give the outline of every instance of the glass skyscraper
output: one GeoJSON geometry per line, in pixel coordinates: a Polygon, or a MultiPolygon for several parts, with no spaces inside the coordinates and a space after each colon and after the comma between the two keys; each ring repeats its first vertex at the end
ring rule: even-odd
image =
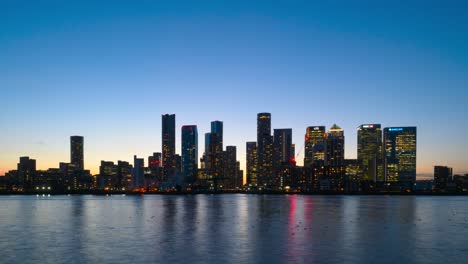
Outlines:
{"type": "Polygon", "coordinates": [[[383,162],[382,137],[381,124],[365,124],[358,127],[358,138],[357,155],[358,163],[360,167],[360,175],[362,176],[362,180],[375,181],[384,181],[383,162]]]}
{"type": "Polygon", "coordinates": [[[182,165],[181,170],[184,176],[184,181],[187,183],[193,183],[196,179],[198,167],[198,133],[196,125],[187,125],[182,127],[182,140],[181,149],[182,147],[181,156],[181,161],[182,165]]]}
{"type": "Polygon", "coordinates": [[[162,145],[163,179],[166,182],[170,176],[174,173],[175,169],[174,159],[175,153],[175,114],[166,114],[162,116],[162,145]]]}
{"type": "Polygon", "coordinates": [[[246,145],[246,160],[247,180],[247,184],[253,185],[257,185],[257,146],[256,142],[247,142],[246,145]]]}
{"type": "Polygon", "coordinates": [[[257,179],[258,185],[269,185],[273,184],[273,138],[271,135],[271,113],[259,113],[257,116],[257,153],[258,157],[257,159],[258,163],[257,170],[257,179]]]}
{"type": "Polygon", "coordinates": [[[318,166],[322,166],[326,165],[326,154],[327,148],[326,141],[327,135],[325,130],[325,126],[312,126],[306,128],[305,142],[304,165],[305,167],[318,166]]]}
{"type": "Polygon", "coordinates": [[[389,182],[394,181],[399,181],[414,182],[416,179],[416,127],[391,127],[384,129],[384,165],[385,180],[389,182]]]}

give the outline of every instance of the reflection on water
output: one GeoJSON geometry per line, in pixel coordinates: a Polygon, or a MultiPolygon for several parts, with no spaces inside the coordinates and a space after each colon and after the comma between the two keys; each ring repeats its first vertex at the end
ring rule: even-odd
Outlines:
{"type": "Polygon", "coordinates": [[[373,196],[316,196],[294,195],[257,195],[228,194],[222,195],[150,196],[53,196],[49,197],[23,196],[0,196],[0,263],[125,263],[160,262],[221,263],[325,263],[443,263],[447,262],[462,263],[468,256],[468,248],[465,241],[468,233],[468,197],[373,196]]]}

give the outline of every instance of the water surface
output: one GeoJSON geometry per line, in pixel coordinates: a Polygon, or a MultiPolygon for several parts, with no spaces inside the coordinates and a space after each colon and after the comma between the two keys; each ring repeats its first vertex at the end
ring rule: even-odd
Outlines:
{"type": "Polygon", "coordinates": [[[466,263],[468,256],[468,197],[402,196],[334,196],[225,194],[221,195],[202,195],[90,196],[0,196],[0,263],[183,263],[417,263],[466,263]]]}

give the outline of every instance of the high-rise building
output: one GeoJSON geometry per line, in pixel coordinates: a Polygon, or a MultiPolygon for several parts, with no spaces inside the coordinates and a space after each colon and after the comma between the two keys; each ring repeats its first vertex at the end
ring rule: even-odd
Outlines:
{"type": "Polygon", "coordinates": [[[337,125],[335,123],[330,129],[328,133],[327,140],[327,165],[334,167],[339,167],[344,166],[345,154],[345,143],[344,130],[337,125]]]}
{"type": "Polygon", "coordinates": [[[329,177],[332,189],[338,190],[342,188],[344,184],[344,179],[346,174],[345,157],[345,143],[344,130],[339,127],[338,125],[334,124],[330,129],[327,136],[327,155],[326,159],[328,168],[329,177]]]}
{"type": "Polygon", "coordinates": [[[246,160],[247,180],[247,184],[255,186],[257,185],[257,146],[256,142],[247,142],[246,145],[246,160]]]}
{"type": "Polygon", "coordinates": [[[258,185],[268,186],[272,185],[274,180],[273,165],[273,138],[271,135],[271,113],[259,113],[257,116],[257,153],[258,157],[257,178],[258,185]]]}
{"type": "Polygon", "coordinates": [[[134,162],[132,174],[132,187],[135,188],[143,188],[144,186],[144,159],[142,158],[137,158],[136,154],[135,156],[134,154],[134,162]]]}
{"type": "Polygon", "coordinates": [[[164,181],[167,181],[169,177],[173,176],[175,170],[174,166],[175,144],[175,114],[166,114],[162,116],[162,149],[163,175],[164,181]]]}
{"type": "Polygon", "coordinates": [[[17,169],[19,184],[20,185],[26,190],[28,190],[32,189],[34,183],[34,179],[36,174],[36,160],[32,159],[28,157],[20,157],[20,161],[17,165],[17,169]]]}
{"type": "Polygon", "coordinates": [[[292,148],[292,129],[274,129],[273,157],[274,167],[279,166],[284,163],[289,163],[294,156],[292,148]]]}
{"type": "Polygon", "coordinates": [[[318,166],[322,166],[326,165],[326,156],[327,148],[326,141],[327,135],[325,130],[325,126],[311,126],[306,129],[305,141],[304,164],[305,167],[318,166]]]}
{"type": "Polygon", "coordinates": [[[222,185],[223,181],[224,166],[223,165],[224,158],[223,147],[223,121],[212,121],[211,124],[211,130],[209,142],[209,149],[208,158],[209,164],[208,169],[209,167],[209,173],[212,177],[215,186],[222,185]]]}
{"type": "Polygon", "coordinates": [[[416,131],[417,131],[416,127],[392,127],[384,129],[384,165],[385,180],[389,182],[393,181],[416,182],[416,131]]]}
{"type": "Polygon", "coordinates": [[[77,170],[84,170],[84,138],[81,136],[72,136],[70,137],[71,149],[71,161],[70,163],[74,165],[77,170]]]}
{"type": "Polygon", "coordinates": [[[226,146],[226,150],[224,153],[224,184],[224,188],[228,189],[232,189],[236,187],[239,187],[238,178],[237,158],[237,154],[236,147],[234,146],[226,146]]]}
{"type": "Polygon", "coordinates": [[[358,127],[358,142],[357,146],[358,150],[357,157],[362,177],[363,180],[374,181],[384,181],[383,162],[382,137],[381,124],[365,124],[358,127]]]}
{"type": "Polygon", "coordinates": [[[184,177],[184,182],[189,184],[193,183],[196,179],[198,167],[198,134],[196,125],[187,125],[182,127],[182,141],[181,148],[182,146],[181,157],[181,161],[182,165],[181,170],[184,177]]]}
{"type": "Polygon", "coordinates": [[[289,180],[285,173],[291,171],[286,169],[286,168],[291,166],[295,166],[294,156],[292,156],[292,129],[274,129],[273,152],[273,162],[274,180],[274,184],[273,188],[283,188],[287,180],[289,180]]]}
{"type": "Polygon", "coordinates": [[[211,139],[211,133],[205,133],[205,147],[204,154],[202,158],[204,166],[204,168],[209,169],[211,165],[210,157],[211,149],[211,143],[210,145],[211,139]]]}
{"type": "Polygon", "coordinates": [[[442,190],[446,188],[447,187],[447,183],[452,180],[453,175],[453,171],[451,167],[443,166],[435,166],[434,169],[434,179],[435,189],[438,190],[442,190]]]}

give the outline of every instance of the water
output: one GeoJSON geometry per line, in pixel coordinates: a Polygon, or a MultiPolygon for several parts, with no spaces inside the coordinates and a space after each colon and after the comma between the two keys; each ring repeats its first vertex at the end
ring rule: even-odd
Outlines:
{"type": "Polygon", "coordinates": [[[225,194],[215,195],[173,196],[169,195],[125,196],[53,196],[49,197],[23,196],[0,196],[0,263],[208,263],[442,263],[466,263],[468,256],[468,197],[388,196],[326,196],[225,194]]]}

